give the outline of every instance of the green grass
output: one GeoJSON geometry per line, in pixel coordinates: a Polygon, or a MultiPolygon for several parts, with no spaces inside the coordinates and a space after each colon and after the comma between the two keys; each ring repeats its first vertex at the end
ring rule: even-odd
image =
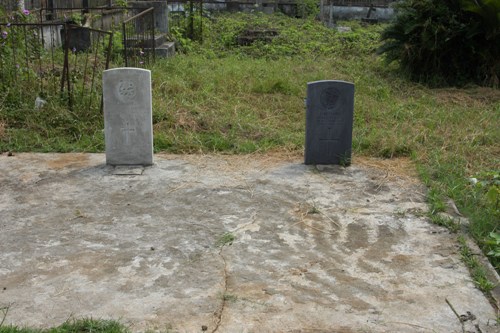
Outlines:
{"type": "Polygon", "coordinates": [[[228,244],[231,245],[234,240],[236,239],[234,235],[233,234],[228,232],[228,233],[223,234],[216,242],[216,246],[218,247],[222,247],[228,244]]]}
{"type": "Polygon", "coordinates": [[[464,237],[460,236],[459,239],[460,247],[460,251],[462,258],[464,262],[469,269],[472,278],[475,284],[478,288],[484,292],[488,292],[497,286],[487,279],[487,275],[485,270],[479,262],[475,255],[471,251],[467,245],[464,237]]]}
{"type": "MultiPolygon", "coordinates": [[[[352,32],[340,33],[326,28],[312,20],[291,19],[284,16],[235,14],[205,20],[203,46],[183,38],[181,47],[189,52],[170,59],[158,60],[153,69],[153,112],[155,152],[204,153],[216,152],[239,154],[277,150],[302,151],[304,145],[306,84],[311,81],[327,79],[347,80],[355,83],[355,116],[353,136],[353,154],[390,159],[411,158],[416,164],[422,180],[429,188],[428,200],[431,207],[431,219],[454,228],[454,224],[435,215],[445,210],[448,199],[452,199],[462,213],[471,219],[470,232],[487,253],[492,249],[485,240],[491,232],[500,231],[500,215],[497,204],[488,201],[487,188],[480,188],[470,183],[469,178],[500,172],[500,133],[498,126],[500,115],[500,93],[498,89],[478,87],[432,89],[407,80],[394,65],[388,66],[375,52],[379,44],[378,39],[383,27],[378,25],[363,27],[357,22],[340,23],[352,26],[352,32]],[[254,27],[278,29],[280,35],[271,42],[242,47],[236,44],[236,36],[247,27],[254,27]]],[[[34,111],[31,100],[17,100],[5,94],[5,86],[0,93],[0,151],[70,152],[74,151],[99,152],[104,150],[103,123],[101,114],[82,107],[70,111],[55,100],[50,100],[48,107],[34,111]]],[[[500,259],[492,257],[492,261],[498,270],[500,259]]]]}
{"type": "Polygon", "coordinates": [[[59,326],[53,328],[45,329],[23,328],[15,326],[0,326],[0,333],[128,333],[129,331],[125,326],[116,321],[110,320],[97,320],[88,318],[86,319],[72,320],[66,322],[59,326]]]}

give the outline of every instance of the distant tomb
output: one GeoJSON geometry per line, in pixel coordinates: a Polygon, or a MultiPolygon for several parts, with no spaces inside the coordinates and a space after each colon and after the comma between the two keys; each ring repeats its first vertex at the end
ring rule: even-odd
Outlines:
{"type": "Polygon", "coordinates": [[[153,165],[153,140],[152,117],[151,73],[149,70],[134,68],[116,68],[104,71],[103,76],[103,91],[105,138],[106,163],[110,165],[153,165]]]}
{"type": "Polygon", "coordinates": [[[326,80],[307,83],[306,116],[305,164],[334,164],[349,165],[351,161],[352,145],[353,112],[354,110],[354,84],[343,81],[326,80]]]}

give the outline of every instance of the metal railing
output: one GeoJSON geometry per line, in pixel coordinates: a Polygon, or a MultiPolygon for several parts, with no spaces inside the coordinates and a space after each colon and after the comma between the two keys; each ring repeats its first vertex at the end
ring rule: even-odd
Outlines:
{"type": "Polygon", "coordinates": [[[397,0],[332,0],[328,1],[329,0],[325,1],[329,4],[332,4],[336,6],[353,6],[368,7],[372,6],[379,7],[387,7],[392,3],[396,1],[397,0]]]}
{"type": "Polygon", "coordinates": [[[153,64],[155,60],[156,44],[157,42],[155,36],[155,23],[154,8],[152,7],[129,18],[122,23],[123,43],[123,54],[126,67],[147,67],[153,64]]]}
{"type": "Polygon", "coordinates": [[[43,8],[39,10],[39,22],[65,22],[82,24],[103,30],[112,30],[117,29],[127,14],[127,11],[133,8],[113,7],[88,7],[84,8],[62,7],[55,7],[51,8],[43,8]],[[76,18],[81,22],[75,22],[76,18]]]}
{"type": "MultiPolygon", "coordinates": [[[[25,9],[30,10],[34,10],[44,8],[62,7],[75,8],[90,7],[113,6],[113,0],[24,0],[25,9]]],[[[12,11],[17,9],[18,4],[18,0],[0,0],[0,7],[8,11],[12,11]]]]}
{"type": "Polygon", "coordinates": [[[0,90],[4,96],[11,96],[13,100],[32,100],[36,103],[40,101],[52,101],[58,99],[66,100],[70,109],[76,104],[80,105],[89,110],[101,109],[101,72],[109,67],[113,34],[110,32],[67,24],[45,23],[0,23],[3,45],[0,51],[0,90]]]}

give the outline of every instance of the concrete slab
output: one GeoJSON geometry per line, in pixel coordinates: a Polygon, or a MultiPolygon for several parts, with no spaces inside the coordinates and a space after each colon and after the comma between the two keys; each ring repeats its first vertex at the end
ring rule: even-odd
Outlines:
{"type": "Polygon", "coordinates": [[[121,320],[134,331],[157,330],[175,332],[326,332],[462,332],[462,325],[447,302],[461,315],[473,314],[463,323],[470,332],[498,332],[493,322],[497,314],[483,294],[475,288],[459,256],[456,237],[440,227],[430,224],[425,217],[424,188],[406,172],[412,165],[395,168],[388,162],[354,159],[352,167],[304,166],[301,156],[263,155],[237,156],[155,156],[156,164],[139,173],[116,175],[114,167],[106,166],[104,154],[19,154],[0,157],[0,307],[10,306],[5,324],[45,327],[60,324],[69,318],[89,317],[121,320]]]}

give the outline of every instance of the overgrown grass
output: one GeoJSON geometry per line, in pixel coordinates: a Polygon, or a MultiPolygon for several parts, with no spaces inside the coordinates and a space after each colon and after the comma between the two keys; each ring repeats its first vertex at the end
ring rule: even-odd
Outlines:
{"type": "MultiPolygon", "coordinates": [[[[408,81],[375,54],[382,26],[361,27],[358,23],[344,23],[352,27],[352,32],[340,33],[326,28],[312,20],[291,19],[283,16],[237,14],[206,20],[204,44],[200,45],[184,40],[182,46],[188,53],[167,60],[159,60],[153,69],[153,113],[155,150],[176,153],[216,152],[233,153],[250,153],[281,149],[301,151],[304,143],[305,117],[304,101],[307,82],[328,79],[347,80],[355,83],[355,118],[353,138],[353,154],[387,158],[407,157],[416,161],[422,179],[430,190],[428,198],[434,215],[445,210],[448,198],[453,199],[459,210],[471,219],[470,232],[487,252],[493,249],[484,241],[489,234],[500,229],[499,207],[487,199],[488,188],[479,188],[468,180],[499,173],[500,141],[500,94],[499,90],[479,87],[432,89],[408,81]],[[258,42],[253,45],[241,47],[236,44],[237,35],[248,27],[277,30],[280,34],[270,43],[258,42]]],[[[104,150],[102,117],[98,114],[88,115],[84,109],[71,111],[50,104],[42,110],[34,110],[31,101],[14,110],[4,103],[0,104],[0,151],[78,151],[95,152],[104,150]]],[[[498,270],[499,258],[491,258],[498,270]]]]}

